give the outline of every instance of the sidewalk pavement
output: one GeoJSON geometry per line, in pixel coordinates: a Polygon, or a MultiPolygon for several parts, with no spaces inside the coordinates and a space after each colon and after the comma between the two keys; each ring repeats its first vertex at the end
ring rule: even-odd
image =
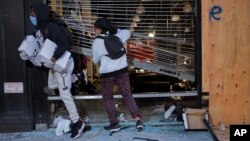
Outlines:
{"type": "MultiPolygon", "coordinates": [[[[103,130],[103,126],[108,123],[98,124],[91,124],[92,130],[85,132],[77,139],[74,141],[144,141],[200,141],[213,141],[211,134],[207,131],[185,131],[182,123],[178,122],[171,122],[171,124],[167,123],[157,123],[149,122],[145,123],[145,130],[141,132],[136,132],[133,121],[131,122],[122,124],[121,123],[122,127],[129,127],[111,135],[110,136],[110,132],[103,130]]],[[[70,137],[70,133],[66,133],[61,136],[55,136],[55,128],[50,128],[44,131],[21,132],[15,133],[0,133],[0,141],[66,141],[73,140],[70,137]]]]}

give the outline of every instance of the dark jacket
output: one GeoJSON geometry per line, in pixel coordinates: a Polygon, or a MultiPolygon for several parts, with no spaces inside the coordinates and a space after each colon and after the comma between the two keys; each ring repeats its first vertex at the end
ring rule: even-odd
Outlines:
{"type": "Polygon", "coordinates": [[[60,26],[52,22],[50,16],[50,11],[48,6],[44,4],[35,4],[37,5],[33,5],[32,7],[36,15],[37,21],[37,25],[34,30],[35,33],[38,29],[41,32],[44,38],[44,40],[47,38],[57,44],[57,48],[54,53],[54,56],[52,56],[56,59],[60,58],[65,52],[65,51],[70,49],[71,44],[68,40],[61,28],[60,26]]]}

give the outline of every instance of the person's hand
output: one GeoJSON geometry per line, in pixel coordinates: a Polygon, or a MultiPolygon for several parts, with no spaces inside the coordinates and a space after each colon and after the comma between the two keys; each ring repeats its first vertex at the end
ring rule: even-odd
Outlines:
{"type": "Polygon", "coordinates": [[[57,60],[53,57],[52,56],[51,60],[54,64],[56,61],[57,60]]]}

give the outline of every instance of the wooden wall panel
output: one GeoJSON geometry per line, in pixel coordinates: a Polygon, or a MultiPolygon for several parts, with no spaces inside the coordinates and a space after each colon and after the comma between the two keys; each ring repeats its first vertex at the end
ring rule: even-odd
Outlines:
{"type": "MultiPolygon", "coordinates": [[[[250,62],[250,13],[250,0],[223,0],[225,1],[217,0],[202,0],[202,92],[209,92],[209,111],[212,123],[217,126],[219,122],[221,122],[227,125],[232,124],[250,124],[250,62]],[[210,19],[210,11],[214,6],[218,6],[222,9],[222,13],[214,15],[217,17],[221,18],[220,20],[210,19]]],[[[214,12],[218,12],[217,8],[214,12]]]]}
{"type": "Polygon", "coordinates": [[[209,49],[208,44],[209,46],[209,40],[208,40],[210,36],[209,30],[211,26],[207,21],[209,18],[209,7],[211,7],[211,2],[207,0],[205,1],[201,1],[202,16],[201,20],[202,18],[202,91],[205,92],[209,91],[210,81],[209,77],[210,75],[210,71],[209,67],[210,61],[209,56],[210,58],[210,52],[205,51],[209,49]]]}

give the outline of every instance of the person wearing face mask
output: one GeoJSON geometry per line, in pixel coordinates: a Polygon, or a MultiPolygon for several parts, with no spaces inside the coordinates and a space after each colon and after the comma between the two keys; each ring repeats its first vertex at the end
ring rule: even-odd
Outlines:
{"type": "Polygon", "coordinates": [[[113,100],[113,88],[115,84],[117,85],[123,98],[123,99],[128,107],[132,117],[136,120],[136,131],[143,131],[143,123],[141,119],[137,105],[131,93],[131,88],[129,80],[129,76],[127,68],[128,67],[127,58],[126,54],[117,59],[112,59],[107,56],[108,53],[105,47],[104,40],[97,36],[107,36],[108,34],[112,34],[120,38],[123,43],[124,43],[130,38],[131,34],[129,30],[116,28],[114,24],[110,20],[106,18],[99,18],[94,24],[94,29],[97,37],[93,40],[92,49],[92,59],[94,64],[99,64],[99,70],[101,82],[101,93],[103,97],[103,102],[107,111],[108,117],[110,121],[110,125],[104,127],[105,130],[110,131],[120,131],[120,126],[118,122],[117,117],[118,113],[113,100]]]}
{"type": "MultiPolygon", "coordinates": [[[[45,40],[49,39],[55,43],[56,43],[57,47],[52,58],[51,59],[52,62],[54,62],[64,54],[70,48],[71,44],[70,42],[65,35],[58,25],[52,22],[50,16],[50,11],[48,6],[44,4],[36,4],[31,7],[30,18],[31,23],[35,26],[33,33],[33,34],[41,46],[42,46],[45,40]]],[[[48,87],[51,89],[57,89],[59,90],[59,94],[61,98],[64,103],[67,110],[69,114],[69,116],[72,122],[71,129],[71,138],[75,139],[79,137],[80,136],[85,125],[82,120],[78,113],[75,102],[72,98],[71,89],[72,84],[71,79],[71,75],[74,67],[74,63],[72,63],[69,70],[71,70],[72,71],[60,73],[52,69],[49,70],[48,81],[48,87]]],[[[73,61],[73,57],[69,58],[73,61]]]]}

